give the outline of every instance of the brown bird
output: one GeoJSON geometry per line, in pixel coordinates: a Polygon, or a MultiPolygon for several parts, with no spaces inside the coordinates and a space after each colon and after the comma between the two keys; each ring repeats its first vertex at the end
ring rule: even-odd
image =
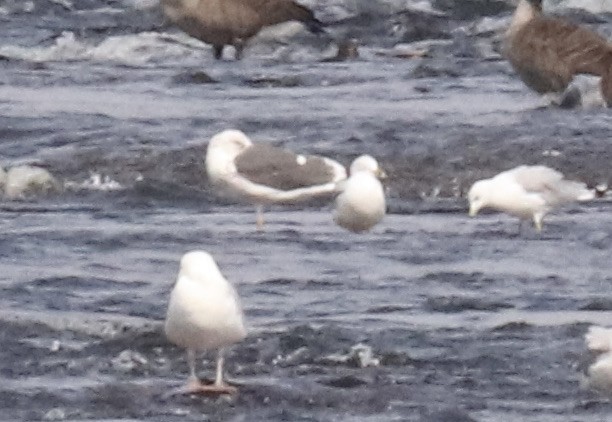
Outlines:
{"type": "Polygon", "coordinates": [[[213,45],[215,59],[222,59],[224,45],[232,45],[235,49],[235,59],[240,60],[246,42],[264,27],[294,20],[301,22],[313,33],[319,33],[324,32],[322,23],[316,18],[311,10],[291,0],[162,0],[161,2],[165,15],[175,24],[189,35],[202,41],[213,45]]]}
{"type": "Polygon", "coordinates": [[[542,15],[542,0],[519,0],[517,7],[505,36],[505,55],[515,70],[526,85],[540,94],[562,94],[570,83],[575,75],[580,74],[596,75],[601,77],[600,85],[603,96],[608,106],[612,105],[612,45],[603,37],[596,33],[572,23],[556,18],[542,15]]]}

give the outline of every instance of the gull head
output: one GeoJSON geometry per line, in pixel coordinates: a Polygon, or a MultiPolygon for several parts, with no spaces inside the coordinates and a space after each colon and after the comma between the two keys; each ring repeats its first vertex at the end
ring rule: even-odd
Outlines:
{"type": "Polygon", "coordinates": [[[349,171],[351,176],[360,172],[366,172],[372,174],[376,177],[380,179],[384,179],[387,177],[385,172],[381,169],[377,161],[372,156],[368,155],[362,155],[358,157],[351,163],[349,171]]]}
{"type": "Polygon", "coordinates": [[[218,151],[216,150],[222,151],[233,159],[253,144],[252,142],[242,131],[230,129],[221,132],[213,136],[209,142],[208,151],[211,152],[211,150],[218,151]]]}
{"type": "Polygon", "coordinates": [[[184,277],[204,283],[208,283],[215,280],[223,279],[219,269],[216,263],[210,254],[204,251],[198,250],[188,252],[181,258],[180,267],[179,278],[184,277]]]}
{"type": "Polygon", "coordinates": [[[468,198],[470,206],[469,211],[469,215],[472,217],[476,216],[480,210],[484,208],[488,205],[488,201],[489,193],[491,188],[489,180],[481,180],[474,183],[470,189],[468,193],[468,198]]]}
{"type": "Polygon", "coordinates": [[[206,156],[206,170],[209,177],[214,181],[222,177],[235,171],[235,167],[234,162],[235,158],[252,145],[252,141],[241,131],[232,129],[223,131],[213,136],[208,145],[206,156]]]}

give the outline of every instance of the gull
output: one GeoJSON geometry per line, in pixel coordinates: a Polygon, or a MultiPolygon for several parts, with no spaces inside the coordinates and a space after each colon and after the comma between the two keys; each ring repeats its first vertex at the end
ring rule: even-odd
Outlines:
{"type": "Polygon", "coordinates": [[[594,363],[589,366],[587,370],[586,386],[604,392],[612,393],[612,329],[596,326],[591,326],[585,336],[587,347],[590,351],[598,355],[594,363]]]}
{"type": "Polygon", "coordinates": [[[468,193],[468,199],[470,204],[469,215],[473,217],[483,208],[489,208],[507,213],[518,218],[522,221],[532,219],[536,228],[540,232],[543,226],[543,217],[553,209],[559,206],[570,202],[592,200],[595,196],[595,192],[588,189],[584,183],[575,181],[566,180],[560,172],[542,165],[532,166],[523,165],[513,169],[505,171],[489,179],[484,179],[474,183],[468,193]]]}
{"type": "Polygon", "coordinates": [[[265,144],[255,144],[240,130],[225,130],[213,136],[208,145],[206,156],[206,169],[209,180],[219,193],[224,193],[236,199],[254,204],[257,212],[257,228],[262,229],[264,224],[263,206],[270,204],[293,204],[324,196],[332,196],[337,190],[337,183],[346,179],[346,170],[340,163],[325,157],[301,155],[290,151],[265,144]]]}
{"type": "Polygon", "coordinates": [[[346,181],[339,184],[342,190],[336,199],[335,205],[334,220],[338,225],[350,231],[357,233],[369,230],[384,217],[386,209],[384,190],[379,178],[384,178],[385,174],[371,155],[362,155],[353,161],[349,170],[350,176],[346,181]]]}
{"type": "Polygon", "coordinates": [[[50,172],[43,168],[30,165],[19,165],[9,169],[4,176],[0,175],[0,179],[5,179],[0,184],[4,186],[4,193],[7,198],[12,199],[22,199],[33,194],[46,194],[52,192],[59,191],[61,187],[60,183],[52,176],[50,172]]]}
{"type": "Polygon", "coordinates": [[[225,383],[223,379],[223,348],[240,341],[247,337],[243,321],[243,315],[237,294],[234,288],[223,276],[211,255],[206,252],[197,250],[186,253],[181,259],[178,277],[171,294],[165,322],[165,332],[168,339],[173,343],[186,349],[190,374],[186,389],[186,393],[215,394],[231,394],[237,392],[236,388],[225,383]],[[210,349],[217,349],[216,374],[214,385],[204,385],[196,376],[196,352],[210,349]]]}

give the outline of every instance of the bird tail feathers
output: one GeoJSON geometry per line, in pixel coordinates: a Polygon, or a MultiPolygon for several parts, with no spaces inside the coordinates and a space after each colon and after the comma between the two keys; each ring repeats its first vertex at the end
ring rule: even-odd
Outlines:
{"type": "Polygon", "coordinates": [[[612,329],[599,326],[591,326],[585,336],[586,341],[588,349],[594,351],[607,352],[612,350],[612,329]]]}

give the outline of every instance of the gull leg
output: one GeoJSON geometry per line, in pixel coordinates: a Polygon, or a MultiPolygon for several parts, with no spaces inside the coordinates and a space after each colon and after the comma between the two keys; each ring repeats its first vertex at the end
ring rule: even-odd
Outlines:
{"type": "Polygon", "coordinates": [[[187,361],[189,369],[189,375],[186,387],[185,388],[186,392],[188,393],[196,390],[202,385],[201,382],[197,376],[196,371],[196,354],[194,349],[187,349],[187,361]]]}
{"type": "Polygon", "coordinates": [[[543,221],[544,215],[540,213],[536,213],[533,217],[535,227],[538,233],[541,233],[542,231],[543,225],[543,221]]]}
{"type": "Polygon", "coordinates": [[[223,369],[224,361],[223,350],[221,347],[218,351],[218,353],[216,365],[216,372],[215,385],[219,386],[224,384],[223,379],[223,369]]]}
{"type": "Polygon", "coordinates": [[[256,208],[256,222],[257,230],[259,231],[263,231],[264,229],[265,222],[263,212],[263,206],[261,205],[257,205],[256,208]]]}
{"type": "Polygon", "coordinates": [[[189,380],[185,389],[186,394],[214,395],[233,394],[237,392],[236,388],[227,384],[223,380],[223,366],[224,362],[223,353],[223,349],[219,349],[216,364],[216,376],[214,384],[208,385],[202,383],[197,377],[195,371],[195,351],[191,349],[188,349],[188,361],[190,372],[189,380]]]}

